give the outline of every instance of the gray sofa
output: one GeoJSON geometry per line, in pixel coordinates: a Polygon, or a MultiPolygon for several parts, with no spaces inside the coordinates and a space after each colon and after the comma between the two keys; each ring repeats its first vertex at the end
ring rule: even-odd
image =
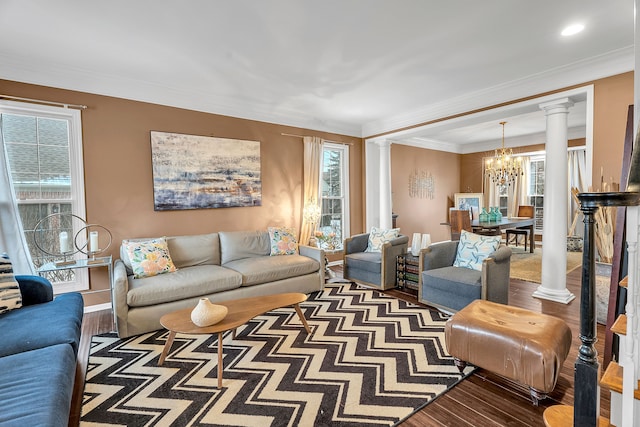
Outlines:
{"type": "Polygon", "coordinates": [[[167,237],[168,250],[177,271],[139,279],[134,278],[126,250],[121,246],[119,259],[115,261],[112,294],[117,333],[121,338],[161,329],[160,318],[165,314],[177,310],[196,306],[200,298],[207,297],[213,302],[249,297],[291,292],[309,293],[323,289],[325,254],[321,249],[299,245],[299,254],[270,256],[270,239],[267,231],[236,231],[184,236],[167,237]]]}
{"type": "Polygon", "coordinates": [[[419,301],[447,312],[456,312],[463,308],[476,299],[481,299],[503,304],[508,304],[508,293],[510,278],[510,267],[511,249],[503,245],[483,260],[481,271],[463,267],[453,267],[459,241],[446,241],[433,244],[421,251],[419,264],[420,268],[418,296],[419,301]]]}

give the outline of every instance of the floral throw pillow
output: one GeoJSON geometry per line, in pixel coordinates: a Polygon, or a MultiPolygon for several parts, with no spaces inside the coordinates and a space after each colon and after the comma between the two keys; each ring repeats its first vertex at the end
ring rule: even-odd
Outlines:
{"type": "Polygon", "coordinates": [[[271,249],[270,254],[271,256],[282,255],[289,255],[296,254],[298,249],[298,243],[293,229],[284,227],[268,227],[268,233],[269,231],[271,249]]]}
{"type": "Polygon", "coordinates": [[[170,256],[166,239],[165,237],[144,241],[122,241],[125,247],[130,260],[133,272],[136,279],[154,276],[160,274],[171,272],[175,272],[177,270],[170,256]]]}
{"type": "Polygon", "coordinates": [[[369,234],[368,245],[364,252],[381,252],[384,244],[385,243],[398,237],[400,228],[388,229],[381,229],[373,226],[369,234]]]}
{"type": "Polygon", "coordinates": [[[22,307],[22,297],[19,286],[14,276],[11,262],[8,258],[0,257],[0,314],[22,307]]]}
{"type": "Polygon", "coordinates": [[[459,267],[463,267],[481,271],[483,260],[497,250],[500,244],[501,236],[484,236],[462,230],[457,249],[456,257],[453,266],[459,267]]]}

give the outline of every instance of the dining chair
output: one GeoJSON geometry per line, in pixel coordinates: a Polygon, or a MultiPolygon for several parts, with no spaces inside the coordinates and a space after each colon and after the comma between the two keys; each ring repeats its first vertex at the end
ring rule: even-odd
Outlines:
{"type": "Polygon", "coordinates": [[[450,209],[450,224],[451,240],[456,241],[460,239],[461,230],[472,231],[471,224],[470,211],[464,210],[450,209]]]}
{"type": "MultiPolygon", "coordinates": [[[[525,237],[524,243],[524,247],[525,251],[527,251],[529,239],[529,234],[530,230],[529,226],[524,226],[526,227],[521,227],[506,229],[506,244],[509,245],[513,235],[515,245],[517,248],[518,244],[518,239],[520,235],[525,237]]],[[[530,205],[520,205],[518,208],[518,212],[517,216],[524,218],[534,218],[534,206],[530,205]]]]}

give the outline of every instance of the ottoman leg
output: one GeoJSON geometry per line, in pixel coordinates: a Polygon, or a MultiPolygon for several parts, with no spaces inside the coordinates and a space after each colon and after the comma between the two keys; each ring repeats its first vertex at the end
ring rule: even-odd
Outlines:
{"type": "Polygon", "coordinates": [[[530,388],[530,395],[532,399],[534,406],[538,406],[539,402],[540,401],[546,399],[547,395],[547,394],[540,391],[531,387],[530,388]]]}
{"type": "Polygon", "coordinates": [[[455,366],[459,369],[460,372],[464,372],[463,371],[467,365],[467,363],[455,357],[454,358],[454,362],[455,366]]]}

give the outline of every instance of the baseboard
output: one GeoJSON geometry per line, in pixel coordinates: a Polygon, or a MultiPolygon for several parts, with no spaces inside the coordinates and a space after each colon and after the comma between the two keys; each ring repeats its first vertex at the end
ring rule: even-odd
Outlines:
{"type": "Polygon", "coordinates": [[[103,303],[101,304],[93,305],[84,307],[84,313],[88,313],[93,312],[105,310],[111,310],[111,303],[103,303]]]}

